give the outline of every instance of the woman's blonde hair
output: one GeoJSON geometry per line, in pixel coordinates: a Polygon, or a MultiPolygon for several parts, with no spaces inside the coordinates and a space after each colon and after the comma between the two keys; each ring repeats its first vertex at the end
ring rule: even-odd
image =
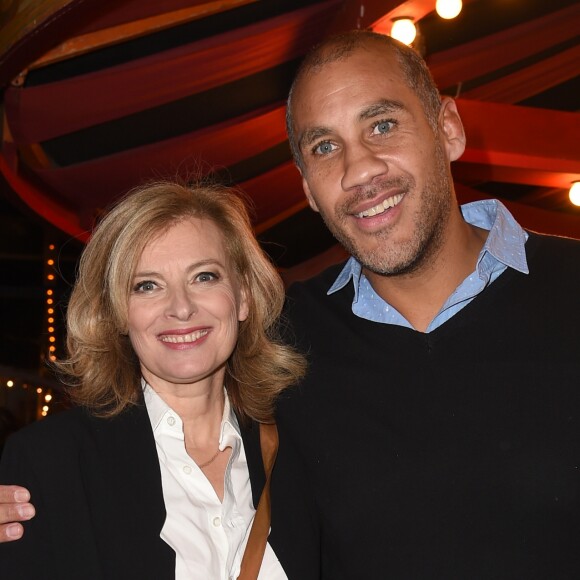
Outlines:
{"type": "Polygon", "coordinates": [[[255,238],[244,202],[234,190],[221,186],[188,186],[172,182],[156,182],[131,191],[112,208],[95,229],[80,259],[77,279],[69,302],[67,316],[67,345],[69,357],[56,365],[66,376],[65,381],[71,386],[70,395],[73,401],[102,416],[113,416],[138,401],[141,388],[139,362],[128,338],[128,303],[135,270],[143,249],[150,240],[182,220],[193,217],[211,220],[222,232],[227,255],[248,298],[249,317],[240,323],[238,343],[226,366],[225,386],[233,406],[242,421],[248,418],[261,422],[272,422],[275,399],[282,390],[301,378],[305,370],[305,359],[278,339],[277,324],[284,304],[284,287],[279,275],[255,238]]]}

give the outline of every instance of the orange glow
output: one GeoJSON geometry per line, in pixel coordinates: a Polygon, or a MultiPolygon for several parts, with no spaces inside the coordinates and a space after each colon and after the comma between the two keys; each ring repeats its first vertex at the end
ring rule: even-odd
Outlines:
{"type": "Polygon", "coordinates": [[[47,304],[53,304],[53,299],[50,298],[46,300],[47,304]]]}
{"type": "Polygon", "coordinates": [[[50,274],[47,276],[48,280],[54,280],[55,276],[52,274],[50,274]]]}
{"type": "Polygon", "coordinates": [[[49,342],[54,343],[56,340],[54,336],[50,336],[49,338],[49,342]]]}
{"type": "Polygon", "coordinates": [[[55,248],[56,247],[52,244],[49,245],[49,250],[54,250],[55,248]]]}
{"type": "Polygon", "coordinates": [[[54,313],[54,309],[52,308],[48,308],[47,311],[48,314],[52,314],[54,313]]]}
{"type": "Polygon", "coordinates": [[[52,289],[48,289],[46,292],[47,295],[51,296],[53,294],[53,290],[52,289]]]}
{"type": "Polygon", "coordinates": [[[53,259],[49,259],[47,262],[47,264],[51,266],[54,265],[54,261],[53,259]]]}

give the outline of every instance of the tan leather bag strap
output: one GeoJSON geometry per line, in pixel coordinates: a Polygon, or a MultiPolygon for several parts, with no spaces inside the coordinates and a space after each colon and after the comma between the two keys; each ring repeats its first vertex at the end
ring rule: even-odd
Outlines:
{"type": "Polygon", "coordinates": [[[270,492],[270,486],[271,474],[278,448],[278,432],[275,424],[260,424],[260,443],[263,462],[266,476],[266,481],[258,505],[241,564],[241,570],[237,580],[256,580],[258,576],[265,551],[270,528],[271,515],[270,492]]]}

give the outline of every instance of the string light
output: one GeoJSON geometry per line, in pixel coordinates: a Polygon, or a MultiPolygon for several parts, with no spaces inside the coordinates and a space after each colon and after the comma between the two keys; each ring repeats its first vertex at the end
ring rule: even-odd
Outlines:
{"type": "Polygon", "coordinates": [[[56,338],[55,333],[56,331],[53,305],[54,303],[56,276],[55,266],[56,262],[52,254],[56,249],[56,245],[52,243],[48,245],[48,249],[45,255],[45,270],[46,290],[47,299],[46,300],[47,307],[46,314],[48,335],[47,340],[47,351],[46,356],[51,361],[56,361],[56,338]]]}

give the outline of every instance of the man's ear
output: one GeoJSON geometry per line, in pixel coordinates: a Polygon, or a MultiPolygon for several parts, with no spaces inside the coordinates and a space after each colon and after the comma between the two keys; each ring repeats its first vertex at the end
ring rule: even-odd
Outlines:
{"type": "Polygon", "coordinates": [[[306,179],[301,170],[303,189],[310,206],[314,211],[319,212],[319,210],[315,201],[312,195],[308,184],[306,179]]]}
{"type": "Polygon", "coordinates": [[[449,97],[443,97],[439,117],[440,128],[449,160],[454,161],[460,158],[465,149],[466,143],[466,139],[463,126],[455,101],[449,97]]]}

